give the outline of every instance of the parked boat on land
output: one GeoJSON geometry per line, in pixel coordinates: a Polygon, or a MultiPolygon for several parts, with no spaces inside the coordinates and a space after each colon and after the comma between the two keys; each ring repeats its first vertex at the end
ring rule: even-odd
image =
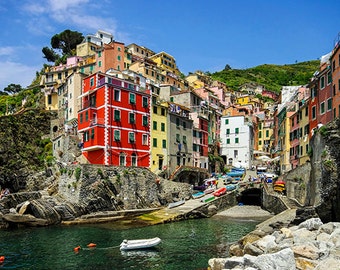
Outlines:
{"type": "Polygon", "coordinates": [[[195,199],[197,199],[202,197],[206,194],[202,191],[192,194],[192,198],[195,199]]]}
{"type": "Polygon", "coordinates": [[[215,188],[214,187],[210,187],[205,190],[204,191],[205,194],[209,194],[214,192],[215,190],[215,188]]]}
{"type": "Polygon", "coordinates": [[[236,189],[237,187],[237,185],[233,184],[230,184],[226,185],[226,187],[227,191],[231,191],[236,189]]]}
{"type": "Polygon", "coordinates": [[[171,209],[169,208],[174,208],[184,204],[185,202],[185,200],[181,200],[176,202],[170,203],[169,202],[168,208],[171,209]]]}
{"type": "Polygon", "coordinates": [[[215,199],[215,196],[213,195],[207,195],[209,196],[204,196],[201,200],[201,202],[206,203],[211,201],[215,199]]]}
{"type": "Polygon", "coordinates": [[[224,195],[225,194],[226,194],[227,189],[225,188],[227,187],[222,187],[218,189],[212,194],[217,197],[224,195]]]}
{"type": "Polygon", "coordinates": [[[159,237],[155,237],[155,238],[144,239],[134,240],[123,240],[123,241],[120,245],[120,250],[123,251],[129,250],[144,249],[153,247],[157,245],[161,242],[161,239],[159,237]]]}

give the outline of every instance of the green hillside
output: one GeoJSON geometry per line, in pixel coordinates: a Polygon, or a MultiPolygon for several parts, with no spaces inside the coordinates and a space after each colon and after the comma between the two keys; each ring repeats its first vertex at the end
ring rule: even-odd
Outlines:
{"type": "Polygon", "coordinates": [[[211,77],[216,80],[226,83],[231,89],[236,90],[245,83],[253,82],[264,86],[268,90],[279,92],[282,86],[301,85],[307,84],[310,80],[314,72],[318,70],[320,61],[318,60],[312,60],[314,61],[309,61],[292,64],[282,65],[278,65],[266,64],[246,69],[227,69],[217,72],[211,74],[211,77]]]}

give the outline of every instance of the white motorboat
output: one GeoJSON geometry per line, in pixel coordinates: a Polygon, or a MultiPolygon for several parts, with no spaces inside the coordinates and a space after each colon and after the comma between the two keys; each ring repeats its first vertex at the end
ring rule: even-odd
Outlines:
{"type": "Polygon", "coordinates": [[[155,237],[155,238],[144,239],[132,240],[123,240],[123,241],[120,245],[120,249],[121,251],[132,250],[142,249],[149,248],[153,247],[157,245],[161,242],[161,239],[159,237],[155,237]]]}

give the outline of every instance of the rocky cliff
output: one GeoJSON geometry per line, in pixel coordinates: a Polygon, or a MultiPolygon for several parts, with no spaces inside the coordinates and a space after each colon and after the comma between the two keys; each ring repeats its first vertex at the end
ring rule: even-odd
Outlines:
{"type": "Polygon", "coordinates": [[[311,139],[310,144],[310,162],[307,163],[287,173],[284,177],[287,187],[287,197],[295,200],[301,205],[307,207],[314,207],[317,213],[323,222],[340,221],[340,166],[340,120],[337,119],[315,131],[314,135],[311,139]]]}
{"type": "Polygon", "coordinates": [[[192,192],[191,185],[183,183],[178,183],[159,178],[147,169],[140,168],[110,167],[91,165],[72,165],[53,170],[48,174],[42,175],[39,181],[45,182],[46,188],[40,191],[11,193],[0,200],[0,227],[5,228],[18,225],[43,226],[57,224],[67,221],[78,221],[73,223],[95,222],[104,217],[108,220],[125,212],[138,213],[164,206],[171,202],[185,198],[189,199],[192,192]]]}

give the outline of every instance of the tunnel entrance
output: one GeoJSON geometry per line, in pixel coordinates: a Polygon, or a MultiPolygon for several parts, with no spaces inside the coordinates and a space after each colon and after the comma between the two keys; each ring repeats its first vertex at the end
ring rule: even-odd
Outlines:
{"type": "Polygon", "coordinates": [[[240,204],[247,205],[255,205],[260,206],[262,205],[261,194],[261,189],[259,188],[252,188],[242,191],[240,194],[237,198],[237,202],[240,204]]]}

